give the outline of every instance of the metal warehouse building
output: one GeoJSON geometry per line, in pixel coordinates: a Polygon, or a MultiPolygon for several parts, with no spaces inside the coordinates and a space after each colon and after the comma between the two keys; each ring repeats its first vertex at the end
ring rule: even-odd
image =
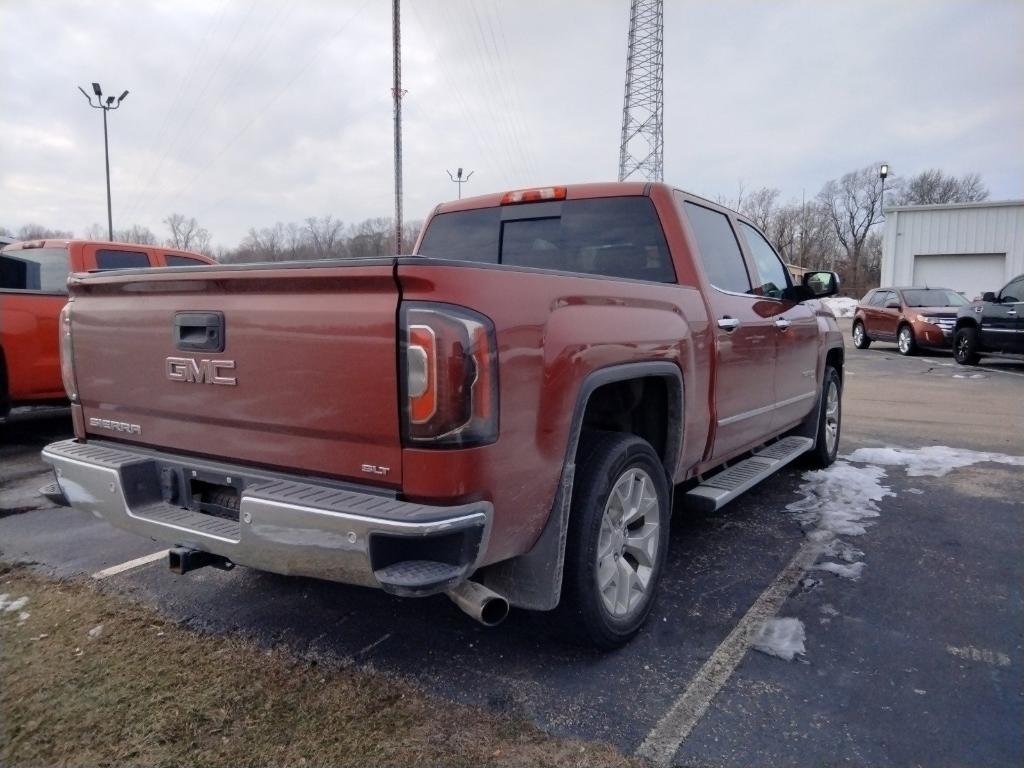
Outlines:
{"type": "Polygon", "coordinates": [[[1012,277],[1024,273],[1024,200],[1009,201],[894,207],[885,209],[886,218],[881,267],[881,285],[945,287],[962,292],[971,300],[986,291],[997,291],[1012,277]]]}

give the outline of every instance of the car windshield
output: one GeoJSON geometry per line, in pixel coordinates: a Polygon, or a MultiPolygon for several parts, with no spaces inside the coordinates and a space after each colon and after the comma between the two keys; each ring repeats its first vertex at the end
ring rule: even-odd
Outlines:
{"type": "Polygon", "coordinates": [[[962,295],[954,291],[945,289],[912,289],[903,291],[905,304],[910,307],[955,307],[964,306],[969,303],[962,295]]]}

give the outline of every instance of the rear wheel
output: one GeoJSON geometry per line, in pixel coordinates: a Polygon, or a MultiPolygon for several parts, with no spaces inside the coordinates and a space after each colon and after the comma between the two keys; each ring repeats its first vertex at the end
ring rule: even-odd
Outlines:
{"type": "Polygon", "coordinates": [[[841,377],[835,367],[827,366],[825,371],[822,394],[817,415],[818,421],[815,447],[806,454],[806,463],[816,468],[826,468],[834,462],[837,456],[841,431],[842,409],[841,405],[842,387],[841,377]]]}
{"type": "Polygon", "coordinates": [[[904,325],[899,328],[897,339],[898,348],[901,354],[905,356],[910,356],[916,353],[917,347],[912,328],[908,325],[904,325]]]}
{"type": "Polygon", "coordinates": [[[980,360],[980,355],[978,349],[978,343],[977,332],[975,328],[970,326],[966,326],[957,331],[954,340],[954,356],[957,363],[964,365],[976,365],[980,360]]]}
{"type": "Polygon", "coordinates": [[[857,321],[853,324],[852,334],[854,345],[857,349],[866,349],[870,346],[871,342],[866,333],[863,322],[857,321]]]}
{"type": "Polygon", "coordinates": [[[591,432],[582,437],[573,492],[561,600],[558,609],[561,628],[572,639],[608,650],[625,644],[639,631],[651,610],[667,552],[670,508],[669,486],[663,466],[650,444],[635,435],[607,432],[591,432]]]}

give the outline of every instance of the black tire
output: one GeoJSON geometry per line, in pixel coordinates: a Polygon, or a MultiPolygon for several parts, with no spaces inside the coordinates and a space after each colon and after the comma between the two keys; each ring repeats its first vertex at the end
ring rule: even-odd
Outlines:
{"type": "Polygon", "coordinates": [[[852,335],[854,346],[858,349],[866,349],[870,347],[872,341],[867,335],[863,322],[858,320],[853,324],[852,335]]]}
{"type": "Polygon", "coordinates": [[[897,339],[898,351],[905,356],[912,356],[916,354],[917,350],[917,346],[912,327],[907,324],[902,324],[897,331],[897,339]],[[906,341],[902,338],[906,335],[906,341]]]}
{"type": "Polygon", "coordinates": [[[823,380],[822,391],[816,415],[817,421],[817,428],[815,434],[815,447],[804,456],[804,463],[812,468],[822,469],[831,465],[837,457],[841,434],[842,412],[842,380],[837,370],[833,367],[827,365],[823,380]],[[839,408],[837,409],[834,441],[829,441],[827,434],[829,425],[828,420],[829,391],[834,384],[839,408]]]}
{"type": "MultiPolygon", "coordinates": [[[[611,432],[588,432],[581,436],[574,482],[566,547],[561,598],[556,614],[560,633],[571,641],[607,650],[622,646],[635,636],[646,620],[653,606],[668,547],[671,498],[668,481],[659,458],[649,443],[635,435],[611,432]],[[598,562],[598,548],[602,541],[602,523],[611,494],[619,481],[627,481],[627,475],[635,469],[647,475],[658,501],[656,515],[648,513],[639,518],[641,529],[652,523],[647,515],[656,516],[657,535],[647,583],[631,608],[627,597],[624,615],[615,615],[607,606],[597,581],[601,568],[613,555],[598,562]]],[[[618,569],[632,568],[639,576],[640,566],[627,551],[620,551],[609,564],[612,571],[620,573],[618,569]]],[[[633,481],[642,481],[643,477],[634,477],[633,481]]]]}
{"type": "Polygon", "coordinates": [[[977,332],[973,326],[966,326],[959,329],[955,334],[953,346],[953,351],[956,362],[962,365],[976,365],[980,360],[981,356],[978,349],[979,346],[977,332]]]}

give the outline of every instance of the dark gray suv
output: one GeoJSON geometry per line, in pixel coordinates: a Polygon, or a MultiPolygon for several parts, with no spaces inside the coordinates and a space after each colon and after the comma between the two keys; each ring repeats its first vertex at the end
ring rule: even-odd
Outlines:
{"type": "Polygon", "coordinates": [[[980,300],[960,309],[957,316],[953,348],[956,361],[961,364],[970,365],[976,364],[982,355],[997,353],[1024,354],[1024,274],[1011,279],[998,293],[986,292],[980,300]]]}

